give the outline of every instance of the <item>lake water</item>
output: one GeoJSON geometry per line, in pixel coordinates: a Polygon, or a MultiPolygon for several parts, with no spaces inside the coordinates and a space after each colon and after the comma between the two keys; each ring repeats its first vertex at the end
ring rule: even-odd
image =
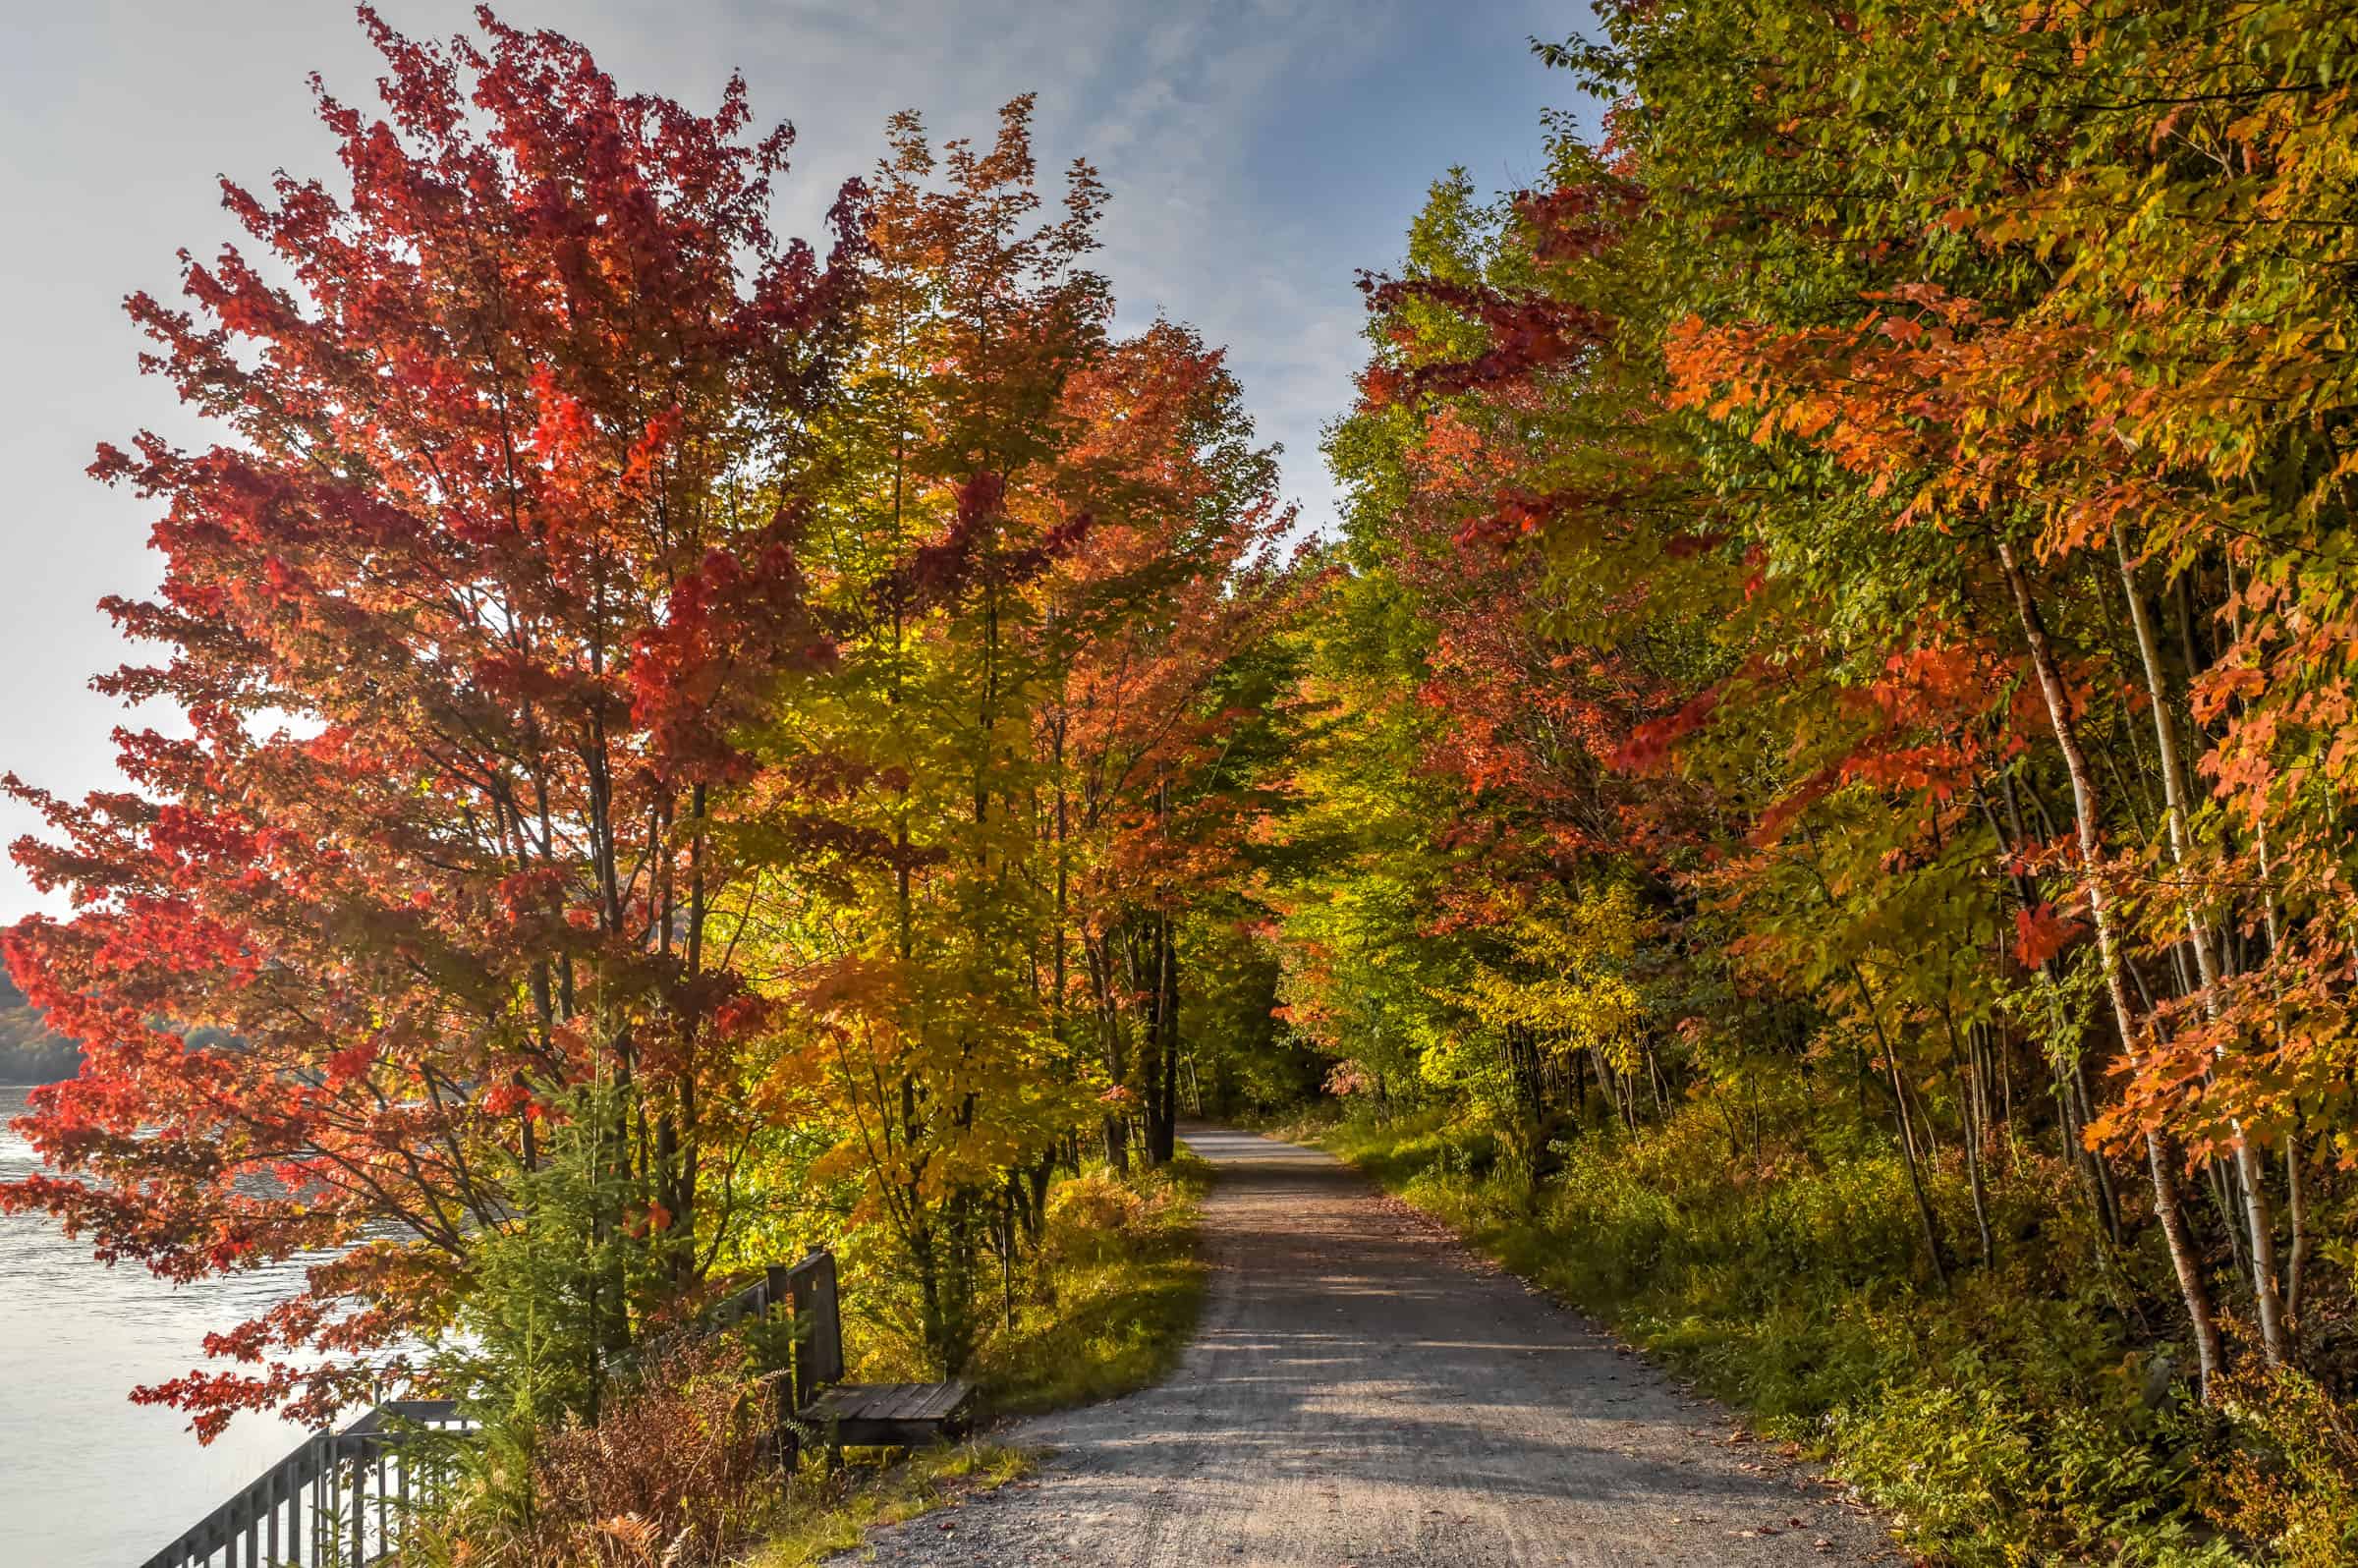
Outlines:
{"type": "MultiPolygon", "coordinates": [[[[202,1333],[232,1325],[288,1293],[299,1267],[179,1288],[133,1264],[104,1267],[41,1215],[0,1215],[0,1568],[133,1568],[303,1440],[303,1428],[265,1417],[243,1415],[210,1447],[198,1447],[180,1413],[129,1403],[130,1387],[171,1377],[199,1365],[202,1333]]],[[[0,1180],[19,1178],[37,1167],[30,1148],[5,1124],[26,1109],[25,1088],[0,1086],[0,1180]]]]}

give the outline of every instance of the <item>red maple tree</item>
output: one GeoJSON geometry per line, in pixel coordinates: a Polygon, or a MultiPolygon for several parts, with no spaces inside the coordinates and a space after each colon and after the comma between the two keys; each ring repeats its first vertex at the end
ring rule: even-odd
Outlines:
{"type": "MultiPolygon", "coordinates": [[[[183,307],[136,295],[129,312],[157,346],[142,362],[222,432],[200,451],[143,432],[128,451],[104,447],[91,473],[159,503],[160,591],[104,606],[127,636],[165,649],[96,684],[185,721],[118,736],[130,789],[70,804],[10,778],[50,826],[13,851],[38,886],[70,897],[73,917],[21,922],[6,945],[19,983],[86,1053],[80,1078],[40,1092],[25,1127],[53,1171],[0,1190],[0,1204],[45,1210],[116,1259],[179,1281],[332,1249],[302,1294],[205,1346],[244,1365],[140,1391],[188,1410],[208,1436],[237,1409],[291,1405],[309,1419],[371,1391],[387,1370],[361,1358],[436,1313],[478,1229],[509,1214],[514,1175],[541,1158],[540,1124],[585,1084],[622,1107],[601,1148],[620,1192],[613,1230],[646,1238],[661,1293],[692,1286],[723,1244],[730,1152],[759,1009],[718,959],[714,911],[740,870],[715,825],[749,767],[731,729],[781,672],[827,658],[795,561],[797,435],[828,389],[856,292],[856,240],[822,257],[766,226],[791,130],[757,136],[741,81],[710,114],[620,91],[577,43],[478,15],[479,34],[436,46],[403,38],[365,8],[361,21],[386,62],[381,119],[314,88],[349,189],[280,175],[266,194],[224,183],[224,203],[259,249],[183,261],[183,307]]],[[[607,1336],[626,1340],[652,1298],[616,1283],[607,1336]]],[[[840,236],[858,235],[860,188],[847,186],[832,216],[840,236]]]]}

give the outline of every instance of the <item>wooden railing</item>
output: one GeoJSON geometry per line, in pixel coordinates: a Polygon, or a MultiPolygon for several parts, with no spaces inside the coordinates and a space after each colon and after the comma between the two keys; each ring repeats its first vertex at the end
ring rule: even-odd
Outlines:
{"type": "MultiPolygon", "coordinates": [[[[377,1406],[340,1431],[315,1433],[281,1461],[143,1563],[140,1568],[366,1568],[395,1554],[412,1511],[451,1478],[451,1441],[476,1429],[454,1400],[395,1400],[377,1406]]],[[[841,1349],[835,1314],[833,1259],[821,1251],[791,1267],[777,1266],[686,1324],[646,1344],[639,1357],[787,1309],[814,1331],[797,1334],[794,1355],[796,1381],[803,1390],[841,1376],[841,1349]]]]}
{"type": "Polygon", "coordinates": [[[354,1568],[381,1560],[394,1548],[411,1507],[444,1479],[451,1460],[447,1445],[430,1440],[437,1434],[463,1434],[473,1428],[452,1400],[398,1400],[377,1406],[340,1431],[315,1433],[268,1471],[144,1563],[145,1568],[354,1568]]]}

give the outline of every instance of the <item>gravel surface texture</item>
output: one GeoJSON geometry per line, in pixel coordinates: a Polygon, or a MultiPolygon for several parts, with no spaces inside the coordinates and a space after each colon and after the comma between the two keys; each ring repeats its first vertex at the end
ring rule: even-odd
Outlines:
{"type": "Polygon", "coordinates": [[[1026,1480],[881,1532],[841,1561],[999,1568],[1056,1565],[1319,1568],[1386,1564],[1768,1565],[1900,1561],[1879,1520],[1829,1483],[1746,1433],[1724,1409],[1686,1393],[1600,1329],[1466,1251],[1445,1230],[1318,1151],[1218,1128],[1192,1127],[1185,1137],[1219,1172],[1203,1216],[1211,1286],[1198,1337],[1169,1382],[1117,1401],[1021,1424],[1002,1436],[1056,1452],[1026,1480]]]}

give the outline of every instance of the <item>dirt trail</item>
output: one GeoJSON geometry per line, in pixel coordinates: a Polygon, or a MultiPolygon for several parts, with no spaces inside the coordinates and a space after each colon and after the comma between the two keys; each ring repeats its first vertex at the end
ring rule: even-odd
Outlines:
{"type": "Polygon", "coordinates": [[[1197,1126],[1186,1139],[1220,1171],[1204,1215],[1212,1286],[1199,1336],[1169,1382],[1130,1397],[1016,1427],[1009,1439],[1058,1450],[1032,1479],[878,1534],[856,1559],[920,1565],[1318,1568],[1386,1564],[1769,1565],[1894,1561],[1879,1522],[1765,1444],[1740,1439],[1726,1411],[1683,1393],[1600,1330],[1466,1253],[1453,1239],[1320,1152],[1230,1131],[1197,1126]]]}

